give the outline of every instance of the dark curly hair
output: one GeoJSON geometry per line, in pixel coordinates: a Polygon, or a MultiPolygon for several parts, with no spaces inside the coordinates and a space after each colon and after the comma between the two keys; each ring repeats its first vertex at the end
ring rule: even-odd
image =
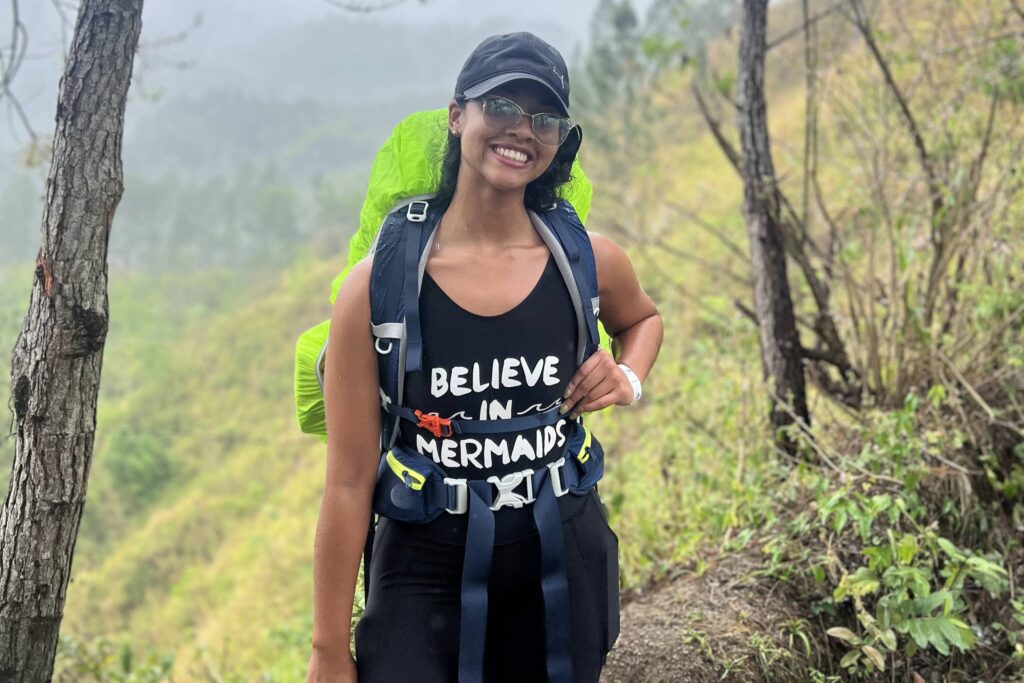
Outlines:
{"type": "MultiPolygon", "coordinates": [[[[528,184],[525,189],[524,204],[528,209],[539,212],[548,210],[556,202],[558,189],[572,178],[571,170],[578,146],[568,139],[558,150],[550,165],[543,174],[528,184]]],[[[446,125],[447,139],[440,162],[440,177],[437,192],[432,202],[442,211],[447,210],[455,192],[461,159],[461,138],[454,136],[447,126],[447,118],[442,125],[446,125]]],[[[455,98],[461,110],[465,105],[467,98],[455,98]]]]}

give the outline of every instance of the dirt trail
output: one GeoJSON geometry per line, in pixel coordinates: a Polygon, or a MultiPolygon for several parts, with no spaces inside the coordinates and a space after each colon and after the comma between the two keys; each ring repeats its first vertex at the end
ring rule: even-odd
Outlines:
{"type": "Polygon", "coordinates": [[[749,683],[761,681],[810,681],[806,647],[801,637],[792,633],[798,628],[807,635],[812,653],[821,653],[824,645],[815,641],[811,626],[805,622],[809,615],[799,613],[792,587],[779,581],[753,576],[761,561],[756,548],[743,553],[727,555],[714,561],[701,576],[682,574],[623,605],[619,637],[608,658],[600,683],[694,683],[730,681],[749,683]]]}

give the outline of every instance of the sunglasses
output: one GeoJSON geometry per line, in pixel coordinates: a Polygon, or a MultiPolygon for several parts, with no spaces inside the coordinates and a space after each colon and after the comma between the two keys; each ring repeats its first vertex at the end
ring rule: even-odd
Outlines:
{"type": "Polygon", "coordinates": [[[515,101],[496,95],[486,95],[478,98],[467,98],[465,99],[481,101],[485,123],[491,128],[503,130],[517,126],[524,116],[530,120],[531,129],[539,143],[548,146],[559,146],[565,141],[575,124],[569,119],[553,113],[545,113],[527,114],[515,101]]]}

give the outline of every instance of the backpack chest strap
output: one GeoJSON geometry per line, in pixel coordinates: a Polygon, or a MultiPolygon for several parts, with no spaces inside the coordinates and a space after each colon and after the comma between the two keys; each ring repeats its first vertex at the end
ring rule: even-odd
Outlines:
{"type": "Polygon", "coordinates": [[[566,416],[559,412],[560,404],[539,413],[511,418],[479,420],[446,418],[416,410],[406,406],[398,406],[382,400],[382,409],[394,417],[406,420],[430,432],[436,437],[447,437],[456,434],[489,434],[518,431],[554,424],[566,416]]]}

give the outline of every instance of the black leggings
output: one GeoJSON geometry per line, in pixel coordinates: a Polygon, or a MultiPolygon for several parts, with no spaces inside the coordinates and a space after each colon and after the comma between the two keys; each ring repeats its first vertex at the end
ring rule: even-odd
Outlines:
{"type": "MultiPolygon", "coordinates": [[[[359,683],[458,683],[461,578],[464,545],[434,540],[417,533],[417,525],[381,518],[378,523],[371,556],[369,595],[364,613],[356,625],[354,636],[359,683]]],[[[562,514],[570,595],[575,683],[597,683],[607,655],[618,633],[618,538],[611,529],[596,489],[592,489],[581,503],[571,494],[557,498],[562,514]]],[[[488,589],[488,616],[484,661],[484,683],[546,683],[543,593],[540,584],[540,538],[535,534],[495,546],[488,589]]]]}

